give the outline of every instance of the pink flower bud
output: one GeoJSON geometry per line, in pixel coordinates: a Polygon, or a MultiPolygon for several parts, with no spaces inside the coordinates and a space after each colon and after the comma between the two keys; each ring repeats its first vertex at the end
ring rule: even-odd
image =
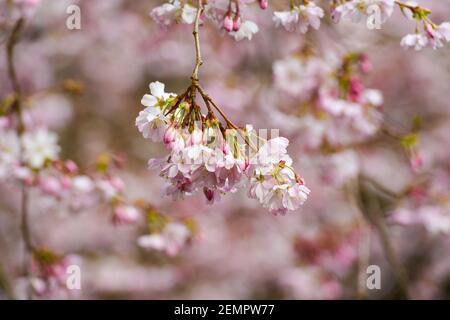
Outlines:
{"type": "Polygon", "coordinates": [[[227,32],[231,32],[233,29],[233,20],[232,20],[230,15],[226,15],[223,21],[223,27],[227,32]]]}
{"type": "Polygon", "coordinates": [[[61,185],[58,179],[54,177],[47,177],[49,178],[45,178],[40,181],[39,186],[42,192],[43,192],[50,195],[57,196],[60,194],[61,190],[61,185]]]}
{"type": "Polygon", "coordinates": [[[203,134],[202,130],[198,129],[194,129],[190,136],[190,141],[189,141],[191,145],[197,145],[202,143],[202,140],[203,134]]]}
{"type": "Polygon", "coordinates": [[[424,28],[426,33],[429,38],[434,39],[435,37],[435,31],[433,27],[429,24],[427,23],[424,28]]]}
{"type": "Polygon", "coordinates": [[[349,99],[354,102],[356,102],[360,100],[361,95],[364,91],[364,86],[361,81],[361,80],[355,77],[353,77],[350,81],[349,95],[349,99]]]}
{"type": "Polygon", "coordinates": [[[422,167],[424,163],[422,155],[418,152],[414,152],[410,159],[410,164],[412,171],[417,173],[422,167]]]}
{"type": "Polygon", "coordinates": [[[124,206],[122,205],[115,208],[114,211],[113,222],[119,224],[130,224],[134,223],[138,220],[139,216],[139,212],[135,207],[129,206],[124,206]]]}
{"type": "Polygon", "coordinates": [[[236,16],[233,22],[233,31],[237,32],[240,28],[241,24],[241,20],[240,16],[236,16]]]}
{"type": "Polygon", "coordinates": [[[111,186],[116,189],[117,192],[122,192],[124,190],[125,184],[121,178],[117,177],[112,177],[114,178],[111,178],[109,182],[110,182],[111,186]]]}
{"type": "Polygon", "coordinates": [[[63,176],[61,180],[61,184],[63,188],[68,189],[72,186],[72,181],[70,177],[68,176],[63,176]]]}
{"type": "Polygon", "coordinates": [[[360,60],[359,64],[361,71],[361,72],[365,73],[369,73],[373,68],[372,64],[371,64],[367,55],[366,54],[362,54],[360,60]]]}
{"type": "Polygon", "coordinates": [[[3,129],[7,129],[11,127],[12,123],[12,121],[10,117],[4,117],[4,116],[0,118],[0,128],[3,129]]]}
{"type": "Polygon", "coordinates": [[[163,137],[163,143],[167,145],[171,144],[175,139],[177,133],[174,127],[171,126],[166,129],[166,130],[163,137]]]}
{"type": "Polygon", "coordinates": [[[74,161],[70,160],[69,160],[65,162],[65,168],[69,173],[74,174],[78,171],[78,167],[76,163],[74,161]]]}
{"type": "Polygon", "coordinates": [[[268,0],[259,0],[259,4],[260,8],[264,10],[267,9],[268,5],[268,0]]]}

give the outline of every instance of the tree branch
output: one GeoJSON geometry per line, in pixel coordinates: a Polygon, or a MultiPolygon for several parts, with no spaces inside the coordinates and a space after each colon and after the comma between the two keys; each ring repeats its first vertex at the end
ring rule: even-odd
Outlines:
{"type": "MultiPolygon", "coordinates": [[[[25,131],[25,125],[23,117],[22,96],[22,91],[15,67],[14,60],[14,51],[15,47],[18,42],[25,22],[24,18],[20,18],[16,22],[7,41],[6,47],[8,75],[14,92],[14,99],[13,110],[17,113],[18,125],[18,135],[21,137],[25,131]]],[[[24,246],[23,268],[23,272],[28,279],[29,273],[29,259],[32,253],[33,248],[29,224],[28,195],[28,189],[25,183],[22,183],[21,188],[21,193],[20,216],[21,222],[20,227],[22,239],[24,246]]],[[[22,159],[23,150],[20,144],[20,158],[22,159]]]]}
{"type": "Polygon", "coordinates": [[[202,0],[198,0],[198,5],[197,12],[194,24],[194,28],[193,33],[195,45],[196,56],[196,60],[194,69],[191,78],[193,84],[198,84],[198,74],[200,66],[203,64],[201,53],[199,37],[199,28],[200,18],[203,11],[203,5],[202,0]]]}

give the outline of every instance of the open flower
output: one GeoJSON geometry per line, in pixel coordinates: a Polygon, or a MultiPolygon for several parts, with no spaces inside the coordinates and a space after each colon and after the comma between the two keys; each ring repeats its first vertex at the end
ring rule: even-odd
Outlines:
{"type": "Polygon", "coordinates": [[[333,8],[331,14],[332,18],[334,22],[338,22],[342,19],[346,19],[355,22],[359,22],[363,16],[367,16],[371,13],[370,8],[378,8],[380,15],[380,22],[384,24],[392,14],[394,10],[394,6],[395,4],[394,0],[350,0],[352,1],[345,2],[333,8]]]}
{"type": "Polygon", "coordinates": [[[157,142],[162,140],[167,124],[167,120],[164,114],[166,108],[173,102],[176,95],[172,93],[167,93],[164,91],[165,85],[159,82],[154,82],[149,85],[151,94],[145,94],[140,103],[146,107],[146,108],[140,112],[136,120],[136,125],[145,138],[149,138],[153,141],[157,142]]]}
{"type": "Polygon", "coordinates": [[[263,207],[268,208],[271,213],[276,214],[284,214],[288,211],[298,209],[306,200],[310,191],[304,184],[304,180],[296,174],[292,167],[292,160],[287,154],[287,148],[289,141],[285,138],[279,137],[270,140],[260,148],[258,152],[255,156],[257,158],[255,168],[250,179],[249,197],[257,199],[261,203],[263,207]]]}
{"type": "Polygon", "coordinates": [[[428,43],[428,39],[425,35],[420,33],[415,33],[417,34],[409,34],[405,36],[402,38],[400,43],[402,47],[407,48],[413,48],[417,51],[418,51],[425,47],[428,43]]]}
{"type": "Polygon", "coordinates": [[[38,169],[44,166],[46,160],[57,160],[60,148],[57,144],[57,136],[55,133],[51,132],[44,128],[41,128],[34,131],[30,131],[25,133],[22,138],[22,142],[24,150],[24,160],[30,167],[38,169]]]}
{"type": "Polygon", "coordinates": [[[242,23],[237,31],[233,31],[228,34],[232,35],[234,37],[236,41],[240,41],[244,39],[246,39],[251,40],[254,34],[256,34],[259,30],[258,26],[253,22],[248,20],[247,20],[242,23]]]}
{"type": "Polygon", "coordinates": [[[274,16],[273,19],[277,26],[282,25],[286,30],[291,32],[296,31],[303,33],[307,33],[309,26],[317,30],[320,26],[320,20],[324,15],[324,11],[312,1],[307,4],[294,7],[291,11],[281,11],[274,12],[274,16]]]}
{"type": "Polygon", "coordinates": [[[450,42],[450,24],[449,22],[445,22],[438,26],[433,26],[430,24],[426,24],[424,30],[425,28],[425,36],[426,34],[428,40],[428,44],[434,49],[436,49],[440,48],[444,46],[444,41],[450,42]]]}

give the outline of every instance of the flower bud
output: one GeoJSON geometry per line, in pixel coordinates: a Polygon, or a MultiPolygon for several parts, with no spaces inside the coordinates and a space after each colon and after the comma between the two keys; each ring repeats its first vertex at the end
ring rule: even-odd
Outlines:
{"type": "Polygon", "coordinates": [[[70,177],[66,175],[64,176],[63,176],[61,180],[61,184],[64,189],[68,189],[71,188],[72,184],[72,181],[70,177]]]}
{"type": "Polygon", "coordinates": [[[429,38],[434,39],[435,37],[435,31],[434,29],[430,24],[426,23],[424,29],[426,33],[429,38]]]}
{"type": "Polygon", "coordinates": [[[68,173],[74,174],[78,171],[78,167],[76,163],[75,162],[71,160],[67,160],[64,164],[65,168],[66,169],[68,173]]]}
{"type": "Polygon", "coordinates": [[[125,186],[125,184],[121,178],[117,177],[112,177],[109,181],[110,185],[118,192],[122,192],[124,190],[125,186]]]}
{"type": "Polygon", "coordinates": [[[259,4],[260,8],[264,10],[267,9],[268,5],[268,0],[259,0],[259,4]]]}
{"type": "Polygon", "coordinates": [[[372,69],[373,68],[371,63],[367,55],[366,54],[362,54],[360,58],[359,65],[361,72],[365,73],[369,73],[372,69]]]}
{"type": "Polygon", "coordinates": [[[424,162],[422,155],[418,152],[414,152],[411,157],[410,160],[410,166],[412,170],[412,171],[416,173],[420,171],[420,170],[423,166],[424,162]]]}
{"type": "Polygon", "coordinates": [[[56,196],[60,195],[61,189],[61,185],[58,179],[54,177],[49,177],[42,179],[39,186],[42,192],[43,192],[50,195],[56,196]]]}
{"type": "Polygon", "coordinates": [[[175,140],[176,136],[176,129],[173,127],[171,126],[167,128],[164,134],[163,139],[164,144],[168,145],[172,143],[175,140]]]}
{"type": "Polygon", "coordinates": [[[364,86],[361,81],[361,80],[355,77],[353,77],[350,81],[349,95],[349,99],[352,101],[356,102],[360,100],[361,94],[362,94],[364,90],[364,86]]]}
{"type": "Polygon", "coordinates": [[[223,27],[227,32],[231,32],[233,29],[233,20],[232,20],[230,15],[226,15],[223,21],[223,27]]]}
{"type": "Polygon", "coordinates": [[[195,129],[194,129],[190,136],[190,141],[189,141],[191,145],[197,145],[202,143],[203,131],[197,128],[195,129]]]}
{"type": "Polygon", "coordinates": [[[236,15],[238,16],[235,16],[235,18],[233,22],[233,31],[237,32],[240,28],[241,24],[241,20],[240,16],[236,15]]]}
{"type": "Polygon", "coordinates": [[[113,219],[115,223],[120,224],[130,224],[135,223],[138,219],[140,214],[138,210],[134,207],[130,206],[119,205],[121,206],[117,206],[114,210],[114,214],[113,219]]]}

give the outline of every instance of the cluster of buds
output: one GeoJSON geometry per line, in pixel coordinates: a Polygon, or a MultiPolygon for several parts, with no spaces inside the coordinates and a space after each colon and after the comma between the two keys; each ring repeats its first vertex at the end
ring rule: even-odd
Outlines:
{"type": "Polygon", "coordinates": [[[144,95],[141,102],[146,108],[140,112],[136,120],[136,125],[145,138],[164,143],[170,152],[168,156],[161,159],[150,159],[149,168],[160,168],[160,174],[168,183],[165,193],[176,199],[202,191],[209,203],[213,203],[224,194],[237,191],[241,187],[248,185],[250,198],[256,198],[273,213],[285,213],[289,210],[295,210],[306,200],[309,190],[304,184],[304,180],[293,171],[291,160],[286,151],[288,139],[277,137],[269,140],[255,132],[251,126],[240,128],[233,124],[197,82],[193,81],[186,91],[179,96],[164,91],[164,84],[157,82],[150,83],[151,94],[144,95]],[[203,115],[202,108],[196,102],[197,93],[202,97],[207,113],[203,115]],[[223,121],[216,117],[214,111],[219,113],[223,121]]]}
{"type": "Polygon", "coordinates": [[[225,14],[223,21],[223,28],[228,32],[232,32],[232,31],[236,32],[240,29],[241,25],[241,18],[240,13],[239,4],[240,3],[236,2],[229,1],[228,9],[226,13],[225,14]],[[235,6],[235,10],[233,12],[232,6],[233,2],[235,6]]]}

